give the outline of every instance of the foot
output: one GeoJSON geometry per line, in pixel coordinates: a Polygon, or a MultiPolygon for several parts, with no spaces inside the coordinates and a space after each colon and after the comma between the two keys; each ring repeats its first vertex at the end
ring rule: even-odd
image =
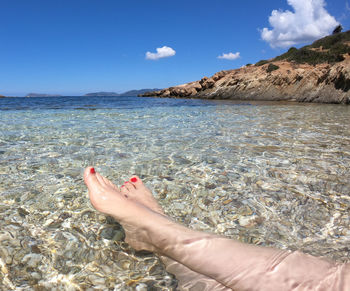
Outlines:
{"type": "Polygon", "coordinates": [[[90,201],[96,210],[112,216],[123,226],[126,237],[125,241],[137,250],[143,250],[154,251],[154,248],[150,242],[150,238],[145,230],[147,223],[155,223],[164,216],[157,212],[152,209],[157,209],[161,211],[160,207],[153,197],[151,193],[143,184],[138,177],[136,183],[130,182],[130,184],[122,188],[131,189],[127,191],[123,190],[123,194],[112,182],[95,171],[94,168],[89,167],[84,170],[84,180],[88,188],[90,201]],[[152,206],[151,209],[147,205],[152,206]]]}
{"type": "MultiPolygon", "coordinates": [[[[200,291],[210,290],[221,291],[229,289],[224,286],[213,279],[199,273],[195,272],[183,265],[165,256],[159,256],[165,265],[168,272],[173,273],[179,281],[179,286],[180,290],[191,290],[195,291],[202,290],[200,291]]],[[[165,215],[163,210],[154,197],[151,191],[145,186],[140,178],[136,176],[133,176],[126,182],[120,188],[120,192],[124,194],[128,198],[142,204],[147,207],[160,214],[165,215]]]]}
{"type": "Polygon", "coordinates": [[[140,178],[136,176],[132,176],[129,180],[130,181],[125,182],[120,188],[121,193],[123,193],[125,197],[126,197],[141,204],[150,209],[160,214],[164,215],[164,211],[163,210],[154,197],[151,191],[145,186],[140,178]]]}
{"type": "MultiPolygon", "coordinates": [[[[84,173],[84,180],[89,190],[89,195],[92,205],[99,211],[112,216],[118,220],[122,225],[125,231],[127,243],[137,250],[157,251],[150,242],[146,232],[141,226],[148,222],[156,224],[162,217],[164,221],[164,212],[148,188],[143,183],[139,177],[134,176],[119,189],[110,181],[106,178],[95,172],[94,168],[88,167],[84,173]]],[[[160,256],[170,272],[174,273],[179,280],[179,285],[181,290],[226,290],[226,287],[216,281],[201,274],[195,272],[183,265],[165,256],[160,256]]]]}

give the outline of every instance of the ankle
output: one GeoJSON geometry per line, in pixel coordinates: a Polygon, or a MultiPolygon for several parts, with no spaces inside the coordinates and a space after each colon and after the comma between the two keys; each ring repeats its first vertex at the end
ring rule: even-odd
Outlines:
{"type": "Polygon", "coordinates": [[[147,240],[152,247],[153,247],[153,251],[161,255],[166,255],[173,252],[173,249],[177,248],[182,245],[183,241],[192,230],[189,229],[177,223],[168,217],[164,215],[157,213],[159,219],[153,220],[146,226],[147,240]]]}

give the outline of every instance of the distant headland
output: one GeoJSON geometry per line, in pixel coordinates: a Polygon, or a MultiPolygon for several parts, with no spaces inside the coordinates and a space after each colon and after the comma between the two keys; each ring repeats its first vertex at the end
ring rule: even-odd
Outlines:
{"type": "Polygon", "coordinates": [[[127,91],[123,93],[107,92],[98,92],[85,94],[84,96],[94,96],[99,97],[106,96],[110,97],[117,96],[129,96],[127,97],[137,96],[141,94],[145,94],[148,92],[157,91],[162,89],[153,88],[155,89],[147,89],[133,90],[127,91]]]}
{"type": "Polygon", "coordinates": [[[312,44],[299,49],[292,47],[284,54],[269,60],[262,60],[253,65],[249,64],[239,69],[218,72],[211,77],[204,77],[200,80],[152,92],[139,95],[145,97],[165,97],[188,98],[217,99],[248,100],[285,101],[350,104],[350,30],[343,33],[338,32],[316,41],[312,44]]]}
{"type": "Polygon", "coordinates": [[[25,96],[26,97],[62,97],[62,95],[50,94],[34,93],[30,93],[25,96]]]}
{"type": "MultiPolygon", "coordinates": [[[[158,91],[162,89],[156,88],[152,88],[154,89],[148,89],[130,90],[122,93],[110,92],[103,91],[99,92],[92,93],[88,93],[82,96],[99,97],[109,97],[120,96],[135,97],[142,94],[146,94],[148,92],[158,91]]],[[[64,97],[64,95],[55,94],[39,93],[29,93],[24,96],[26,97],[32,97],[30,98],[37,97],[64,97]]],[[[0,94],[0,98],[2,98],[9,97],[0,94]]]]}

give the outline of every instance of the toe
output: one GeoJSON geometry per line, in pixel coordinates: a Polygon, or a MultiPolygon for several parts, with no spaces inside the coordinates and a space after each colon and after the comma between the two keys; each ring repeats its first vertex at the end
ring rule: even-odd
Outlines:
{"type": "Polygon", "coordinates": [[[98,181],[99,181],[102,186],[106,186],[107,185],[106,182],[105,178],[97,172],[96,173],[96,177],[98,181]]]}
{"type": "Polygon", "coordinates": [[[129,191],[127,187],[124,186],[126,185],[122,185],[120,188],[120,192],[126,197],[128,196],[129,191]]]}
{"type": "Polygon", "coordinates": [[[107,177],[101,176],[102,180],[103,180],[104,184],[109,185],[110,185],[110,181],[106,178],[107,177]]]}
{"type": "Polygon", "coordinates": [[[85,183],[90,191],[94,191],[99,190],[99,189],[101,186],[100,180],[98,178],[94,168],[92,167],[87,167],[84,172],[84,179],[85,183]]]}
{"type": "Polygon", "coordinates": [[[126,186],[122,188],[127,188],[128,191],[131,191],[135,190],[135,185],[134,187],[133,183],[131,183],[128,181],[124,183],[124,186],[126,186]]]}
{"type": "Polygon", "coordinates": [[[119,190],[117,186],[107,178],[102,176],[103,180],[106,185],[111,187],[115,189],[115,190],[119,190]]]}
{"type": "MultiPolygon", "coordinates": [[[[95,171],[92,167],[87,167],[84,172],[84,180],[88,188],[88,192],[91,204],[97,210],[106,214],[112,215],[116,215],[116,211],[121,204],[125,202],[125,196],[116,188],[111,187],[108,180],[95,171]]],[[[120,208],[123,209],[123,207],[120,208]]]]}
{"type": "Polygon", "coordinates": [[[144,185],[143,184],[143,183],[141,179],[137,176],[132,176],[129,181],[131,183],[135,186],[136,189],[144,185]]]}

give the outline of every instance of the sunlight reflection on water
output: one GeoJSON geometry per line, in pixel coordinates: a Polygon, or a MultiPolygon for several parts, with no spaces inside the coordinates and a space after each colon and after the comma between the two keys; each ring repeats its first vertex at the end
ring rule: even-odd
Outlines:
{"type": "Polygon", "coordinates": [[[65,108],[55,109],[51,104],[35,110],[29,105],[21,104],[27,110],[12,110],[10,105],[1,104],[0,159],[0,280],[3,286],[28,287],[87,289],[115,288],[125,290],[137,288],[174,288],[176,280],[166,272],[156,257],[147,253],[136,253],[122,242],[123,233],[119,225],[110,218],[98,213],[90,206],[82,177],[83,168],[91,164],[119,186],[133,174],[139,175],[154,192],[167,213],[178,221],[195,229],[210,231],[255,244],[302,250],[314,255],[321,255],[340,260],[348,260],[350,188],[350,106],[315,105],[194,101],[130,98],[128,103],[102,104],[67,104],[65,108]],[[94,106],[94,110],[78,109],[94,106]]]}

